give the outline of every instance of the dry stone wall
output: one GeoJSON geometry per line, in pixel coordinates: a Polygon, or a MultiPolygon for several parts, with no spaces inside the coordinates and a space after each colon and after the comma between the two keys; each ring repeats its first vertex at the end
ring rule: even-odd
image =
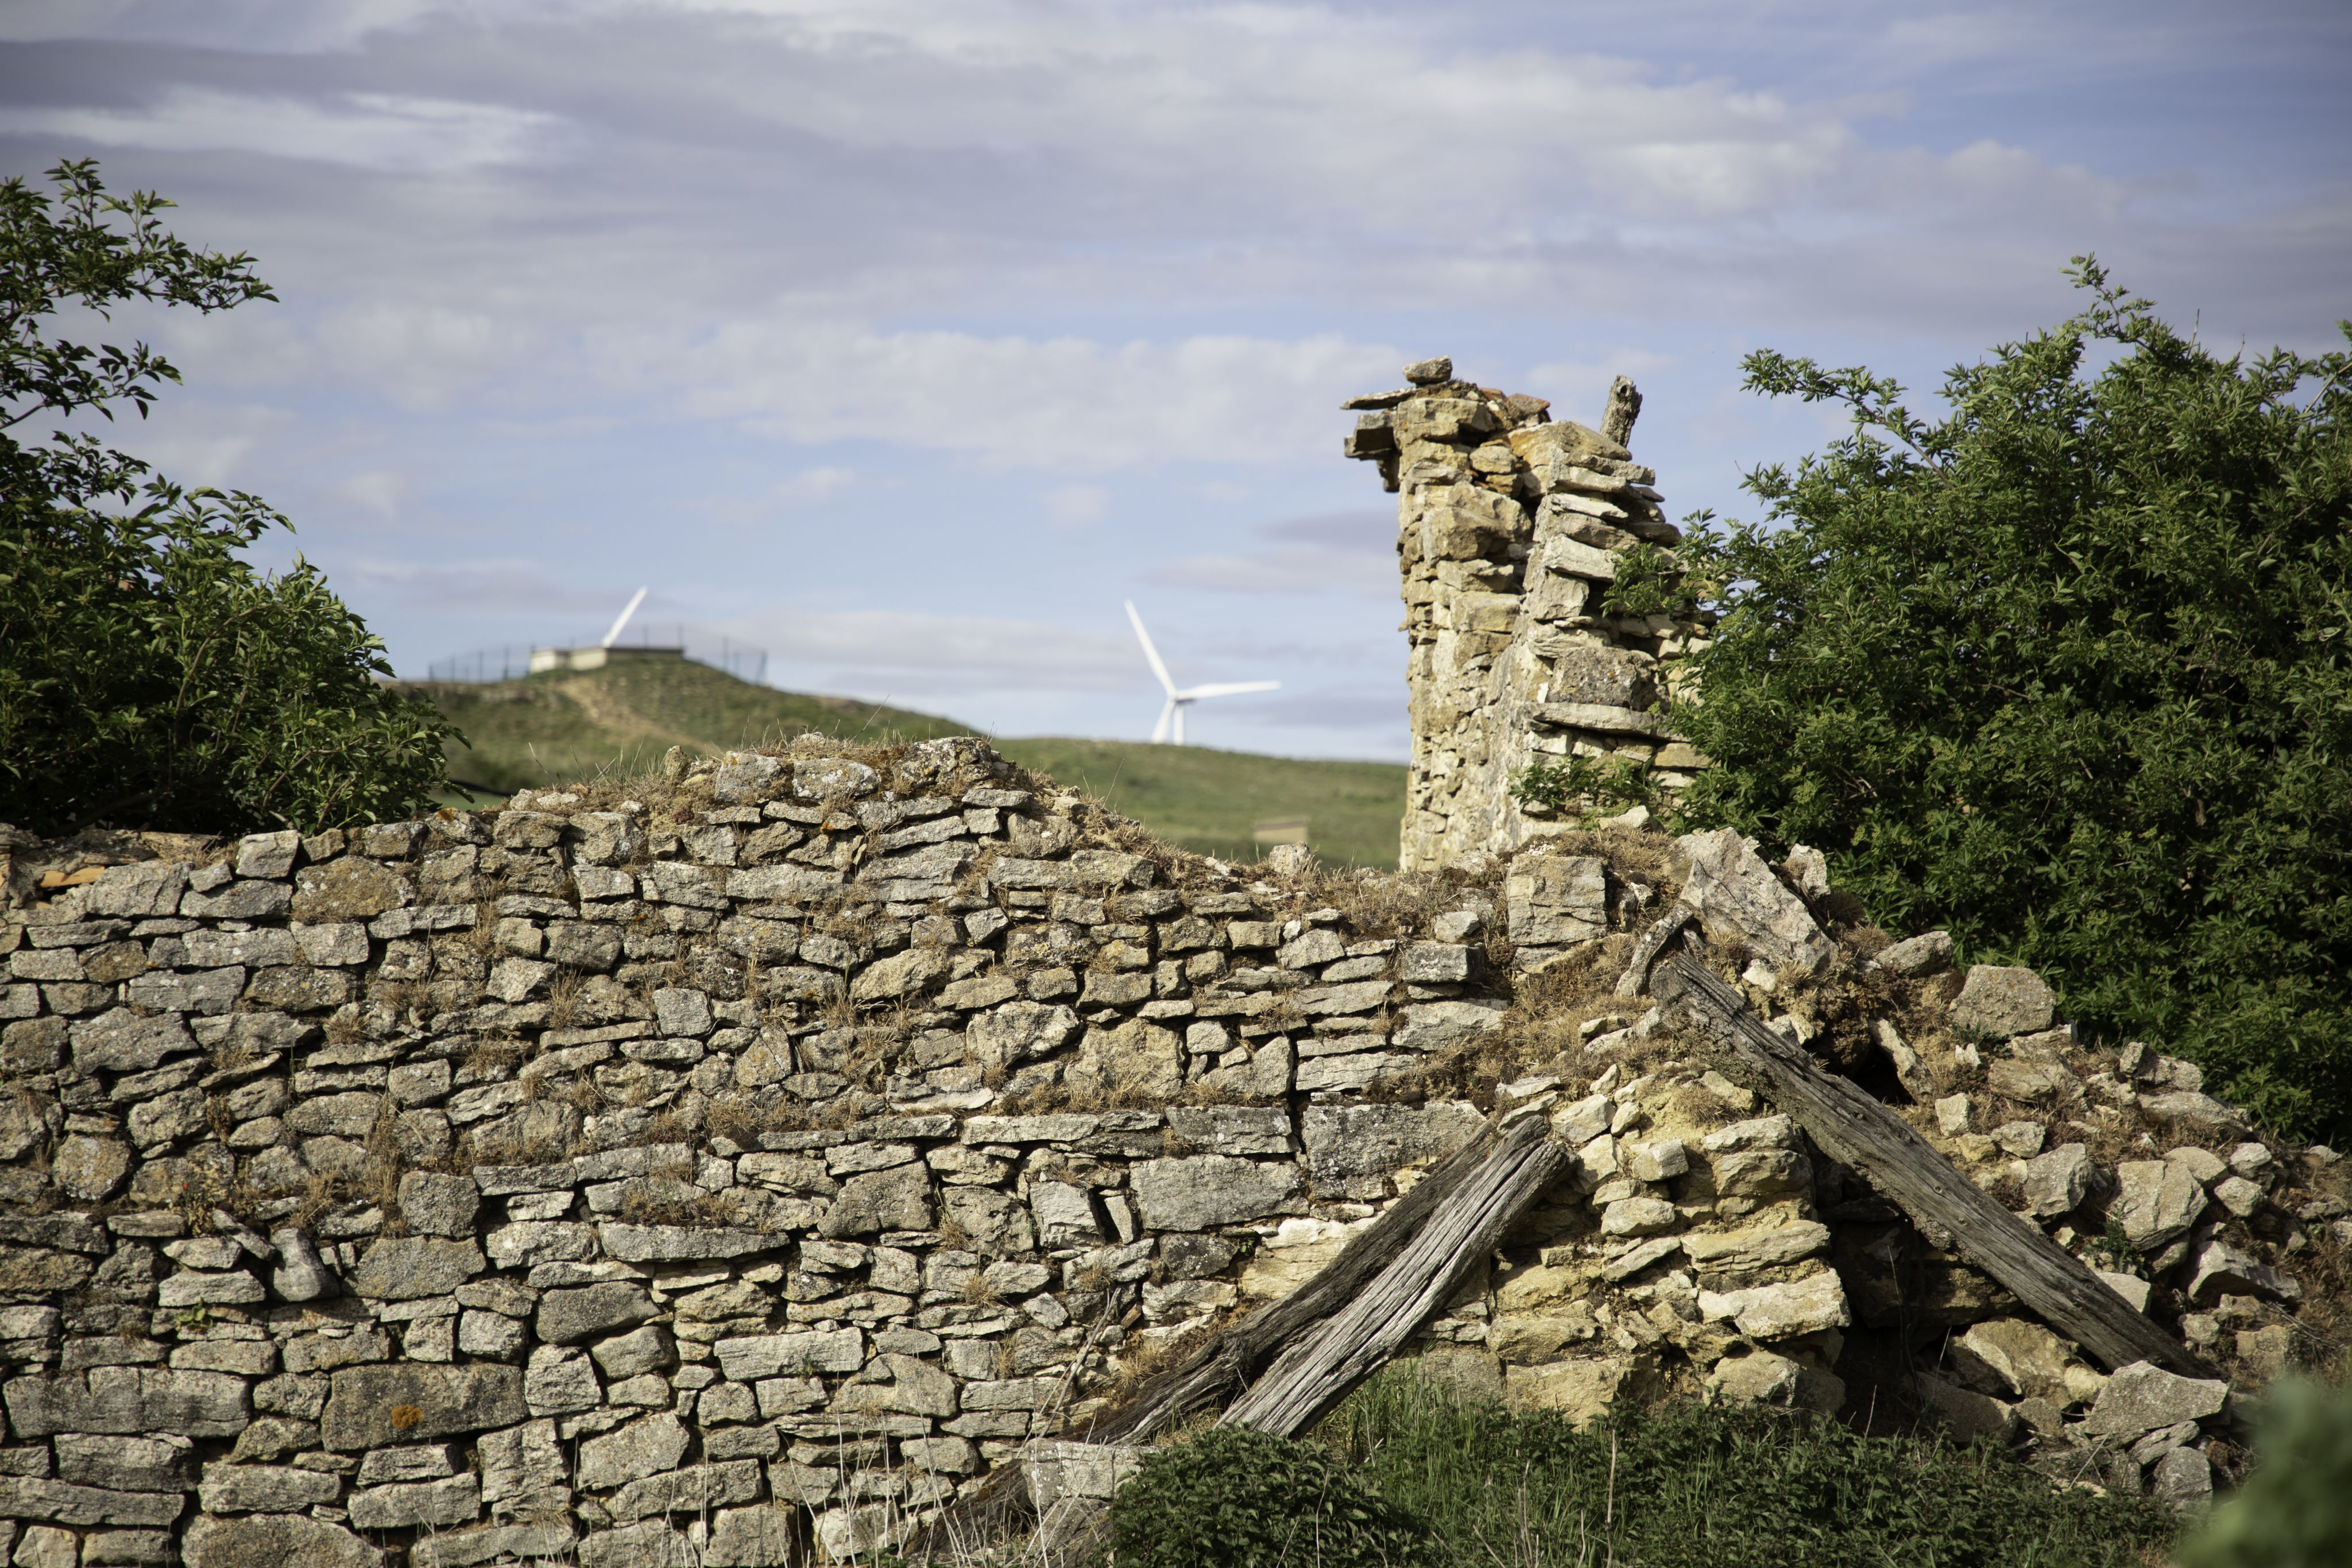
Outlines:
{"type": "Polygon", "coordinates": [[[1704,643],[1710,620],[1610,614],[1601,601],[1638,546],[1671,547],[1682,535],[1665,517],[1654,471],[1634,462],[1626,447],[1641,398],[1621,377],[1599,430],[1549,416],[1549,403],[1460,381],[1443,357],[1405,367],[1406,388],[1348,400],[1359,421],[1345,441],[1346,455],[1376,463],[1387,489],[1400,494],[1398,549],[1403,580],[1412,745],[1400,863],[1405,870],[1437,869],[1469,852],[1507,852],[1561,831],[1569,824],[1510,799],[1509,781],[1532,763],[1574,756],[1642,764],[1665,789],[1680,789],[1705,759],[1669,733],[1654,710],[1674,684],[1676,662],[1704,643]]]}
{"type": "Polygon", "coordinates": [[[2078,1251],[2119,1230],[2118,1283],[2234,1364],[2288,1359],[2306,1302],[2297,1270],[2339,1245],[2325,1158],[2259,1142],[2177,1061],[2078,1051],[2028,973],[1950,973],[1932,935],[1867,958],[1816,922],[1817,862],[1768,869],[1737,839],[1608,832],[1520,853],[1485,876],[1322,876],[1298,857],[1245,873],[1176,851],[961,739],[857,751],[818,741],[686,768],[639,802],[586,791],[526,792],[504,810],[216,845],[145,834],[39,845],[2,829],[0,956],[0,1554],[31,1564],[672,1564],[749,1568],[849,1554],[1020,1464],[1035,1498],[1108,1489],[1118,1462],[1063,1442],[1136,1375],[1233,1311],[1287,1293],[1479,1125],[1536,1114],[1577,1152],[1565,1178],[1423,1332],[1423,1366],[1470,1391],[1586,1415],[1612,1399],[1676,1391],[1849,1406],[1874,1398],[2046,1446],[2054,1466],[2188,1495],[2231,1420],[2226,1385],[2137,1373],[2109,1379],[1813,1150],[1792,1123],[1680,1052],[1627,966],[1668,909],[1686,910],[1780,1027],[1881,1062],[1929,1134],[2078,1251]]]}

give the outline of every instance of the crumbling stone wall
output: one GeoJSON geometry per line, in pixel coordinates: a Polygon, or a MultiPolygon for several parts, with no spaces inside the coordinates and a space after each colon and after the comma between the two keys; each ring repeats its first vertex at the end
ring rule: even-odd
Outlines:
{"type": "Polygon", "coordinates": [[[1492,1118],[1539,1114],[1578,1154],[1559,1186],[1425,1331],[1423,1365],[1471,1390],[1584,1414],[1616,1397],[1699,1389],[1837,1407],[1870,1375],[1847,1342],[1954,1358],[1906,1395],[1989,1431],[2042,1434],[2063,1464],[2189,1489],[2226,1416],[2221,1385],[2103,1376],[1810,1148],[1794,1124],[1685,1057],[1617,970],[1662,908],[1686,900],[1781,1028],[1878,1040],[1926,1131],[2079,1250],[2112,1219],[2150,1260],[2131,1288],[2213,1348],[2284,1362],[2293,1343],[2296,1259],[2336,1244],[2323,1159],[2260,1143],[2177,1061],[2080,1052],[2022,971],[1947,973],[1932,936],[1878,956],[1866,1011],[1819,1002],[1811,988],[1864,962],[1815,923],[1810,867],[1767,869],[1735,838],[1599,834],[1578,853],[1523,852],[1488,877],[1322,877],[1297,857],[1247,873],[1181,853],[963,739],[861,751],[814,741],[687,769],[640,802],[589,790],[524,792],[509,810],[226,844],[121,834],[46,846],[1,829],[0,1546],[26,1564],[462,1565],[538,1561],[751,1568],[850,1553],[1021,1463],[1034,1496],[1108,1486],[1118,1467],[1055,1439],[1117,1396],[1122,1376],[1241,1307],[1286,1294],[1427,1167],[1492,1118]],[[1581,972],[1591,998],[1564,1012],[1551,986],[1581,972]]]}
{"type": "Polygon", "coordinates": [[[1510,780],[1535,761],[1570,755],[1639,762],[1668,790],[1685,786],[1705,759],[1668,732],[1654,709],[1674,683],[1675,663],[1704,643],[1708,620],[1609,614],[1601,601],[1635,546],[1677,544],[1681,532],[1665,517],[1654,471],[1633,461],[1627,447],[1641,398],[1621,377],[1598,430],[1549,416],[1548,402],[1459,381],[1448,358],[1407,366],[1407,388],[1348,400],[1359,415],[1346,455],[1377,463],[1386,488],[1400,494],[1398,549],[1403,580],[1412,747],[1400,865],[1433,870],[1474,852],[1509,852],[1563,830],[1561,820],[1510,799],[1510,780]]]}

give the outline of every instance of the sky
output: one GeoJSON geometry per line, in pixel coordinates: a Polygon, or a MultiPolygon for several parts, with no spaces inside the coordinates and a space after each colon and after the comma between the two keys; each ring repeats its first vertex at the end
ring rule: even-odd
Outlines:
{"type": "Polygon", "coordinates": [[[183,238],[253,256],[279,298],[224,313],[119,312],[105,336],[152,340],[184,374],[151,417],[109,434],[178,481],[258,492],[297,525],[264,559],[306,555],[382,637],[404,676],[478,649],[593,640],[641,585],[645,623],[766,650],[772,683],[952,716],[989,732],[1144,738],[1161,701],[1120,605],[1135,600],[1180,683],[1278,679],[1280,691],[1196,706],[1194,743],[1285,755],[1403,759],[1408,743],[1392,505],[1370,466],[1340,458],[1343,397],[1396,387],[1404,361],[1449,353],[1460,374],[1593,423],[1612,374],[1632,375],[1646,397],[1633,453],[1658,471],[1670,512],[1754,517],[1740,476],[1834,440],[1837,418],[1741,392],[1739,357],[1764,347],[1896,375],[1929,410],[1943,371],[2077,309],[2064,265],[2084,251],[2209,345],[2327,350],[2352,306],[2352,8],[2336,0],[2038,4],[1492,0],[1475,6],[1087,0],[0,0],[0,177],[94,156],[110,187],[160,190],[183,238]]]}

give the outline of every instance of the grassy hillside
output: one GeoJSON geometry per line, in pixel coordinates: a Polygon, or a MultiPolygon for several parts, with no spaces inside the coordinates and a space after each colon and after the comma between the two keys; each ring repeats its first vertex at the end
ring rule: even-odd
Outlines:
{"type": "Polygon", "coordinates": [[[1256,858],[1251,830],[1255,821],[1305,816],[1311,843],[1324,862],[1395,868],[1405,794],[1405,769],[1402,765],[1296,759],[1143,743],[1044,737],[997,739],[1000,752],[1027,768],[1053,775],[1147,824],[1158,836],[1198,852],[1244,861],[1256,858]]]}
{"type": "Polygon", "coordinates": [[[845,699],[782,692],[747,683],[705,664],[675,659],[621,662],[590,673],[556,672],[497,684],[423,685],[472,744],[449,747],[451,776],[500,790],[582,779],[606,770],[627,775],[651,768],[673,744],[706,753],[749,746],[781,744],[813,728],[832,735],[924,738],[971,731],[956,721],[845,699]]]}
{"type": "MultiPolygon", "coordinates": [[[[423,686],[472,744],[450,748],[451,776],[499,791],[650,769],[673,744],[709,754],[744,746],[781,744],[809,729],[846,737],[919,739],[976,731],[953,720],[846,699],[788,693],[751,685],[705,664],[666,660],[623,662],[589,673],[561,672],[480,685],[439,684],[423,686]]],[[[1253,823],[1297,816],[1308,818],[1310,841],[1326,862],[1394,867],[1405,770],[1396,765],[1297,760],[1190,747],[1056,738],[996,739],[992,742],[1013,761],[1086,790],[1179,845],[1231,859],[1254,859],[1253,823]]]]}

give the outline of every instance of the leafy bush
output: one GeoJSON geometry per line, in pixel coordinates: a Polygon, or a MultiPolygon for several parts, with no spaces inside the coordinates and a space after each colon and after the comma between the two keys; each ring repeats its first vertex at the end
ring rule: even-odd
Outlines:
{"type": "Polygon", "coordinates": [[[1233,1427],[1215,1427],[1187,1442],[1148,1453],[1139,1474],[1119,1489],[1110,1507],[1110,1544],[1121,1568],[1436,1568],[1419,1522],[1370,1490],[1321,1446],[1233,1427]]]}
{"type": "Polygon", "coordinates": [[[1651,778],[1648,765],[1614,758],[1601,758],[1572,755],[1556,758],[1539,758],[1513,777],[1509,787],[1511,795],[1525,806],[1561,812],[1575,806],[1590,817],[1639,804],[1653,807],[1664,806],[1664,793],[1651,778]]]}
{"type": "Polygon", "coordinates": [[[1675,552],[1647,543],[1635,543],[1617,555],[1614,576],[1601,595],[1601,611],[1605,615],[1638,618],[1661,613],[1685,618],[1698,607],[1693,588],[1675,552]]]}
{"type": "Polygon", "coordinates": [[[2256,1469],[2239,1494],[2217,1509],[2204,1528],[2183,1543],[2178,1558],[2183,1568],[2323,1568],[2352,1562],[2352,1392],[2291,1378],[2273,1385],[2263,1413],[2256,1469]]]}
{"type": "Polygon", "coordinates": [[[445,782],[443,744],[452,729],[429,704],[386,688],[383,647],[305,561],[279,576],[260,575],[238,553],[284,519],[250,494],[182,489],[87,434],[53,431],[46,444],[21,444],[10,431],[34,418],[147,407],[176,370],[145,345],[92,347],[45,334],[51,316],[69,303],[102,316],[131,298],[213,311],[271,295],[245,256],[197,252],[162,230],[155,214],[170,204],[149,193],[110,198],[86,161],[51,170],[56,203],[15,178],[0,185],[0,821],[54,834],[97,823],[148,822],[184,831],[230,832],[289,824],[309,829],[413,813],[445,782]]]}
{"type": "Polygon", "coordinates": [[[1864,1437],[1835,1421],[1759,1408],[1683,1404],[1618,1406],[1606,1423],[1581,1429],[1559,1415],[1457,1401],[1399,1366],[1369,1382],[1327,1421],[1319,1435],[1390,1503],[1425,1521],[1436,1560],[1450,1563],[1636,1563],[1650,1568],[2135,1568],[2172,1534],[2171,1516],[2158,1505],[2060,1487],[1990,1445],[1960,1449],[1937,1439],[1864,1437]]]}
{"type": "Polygon", "coordinates": [[[1692,820],[1829,852],[1841,883],[1891,928],[1949,927],[1966,956],[2032,964],[2060,989],[2069,1017],[2116,1035],[2140,1033],[2205,1065],[2228,1092],[2277,1124],[2311,1135],[2352,1126],[2352,354],[2222,359],[2181,338],[2084,259],[2076,274],[2095,302],[2060,326],[1948,374],[1940,422],[1913,415],[1891,381],[1761,351],[1744,363],[1751,390],[1853,406],[1853,433],[1820,455],[1748,475],[1765,522],[1698,533],[1681,551],[1692,576],[1719,585],[1717,640],[1694,661],[1705,700],[1675,709],[1678,727],[1718,764],[1687,795],[1692,820]]]}

